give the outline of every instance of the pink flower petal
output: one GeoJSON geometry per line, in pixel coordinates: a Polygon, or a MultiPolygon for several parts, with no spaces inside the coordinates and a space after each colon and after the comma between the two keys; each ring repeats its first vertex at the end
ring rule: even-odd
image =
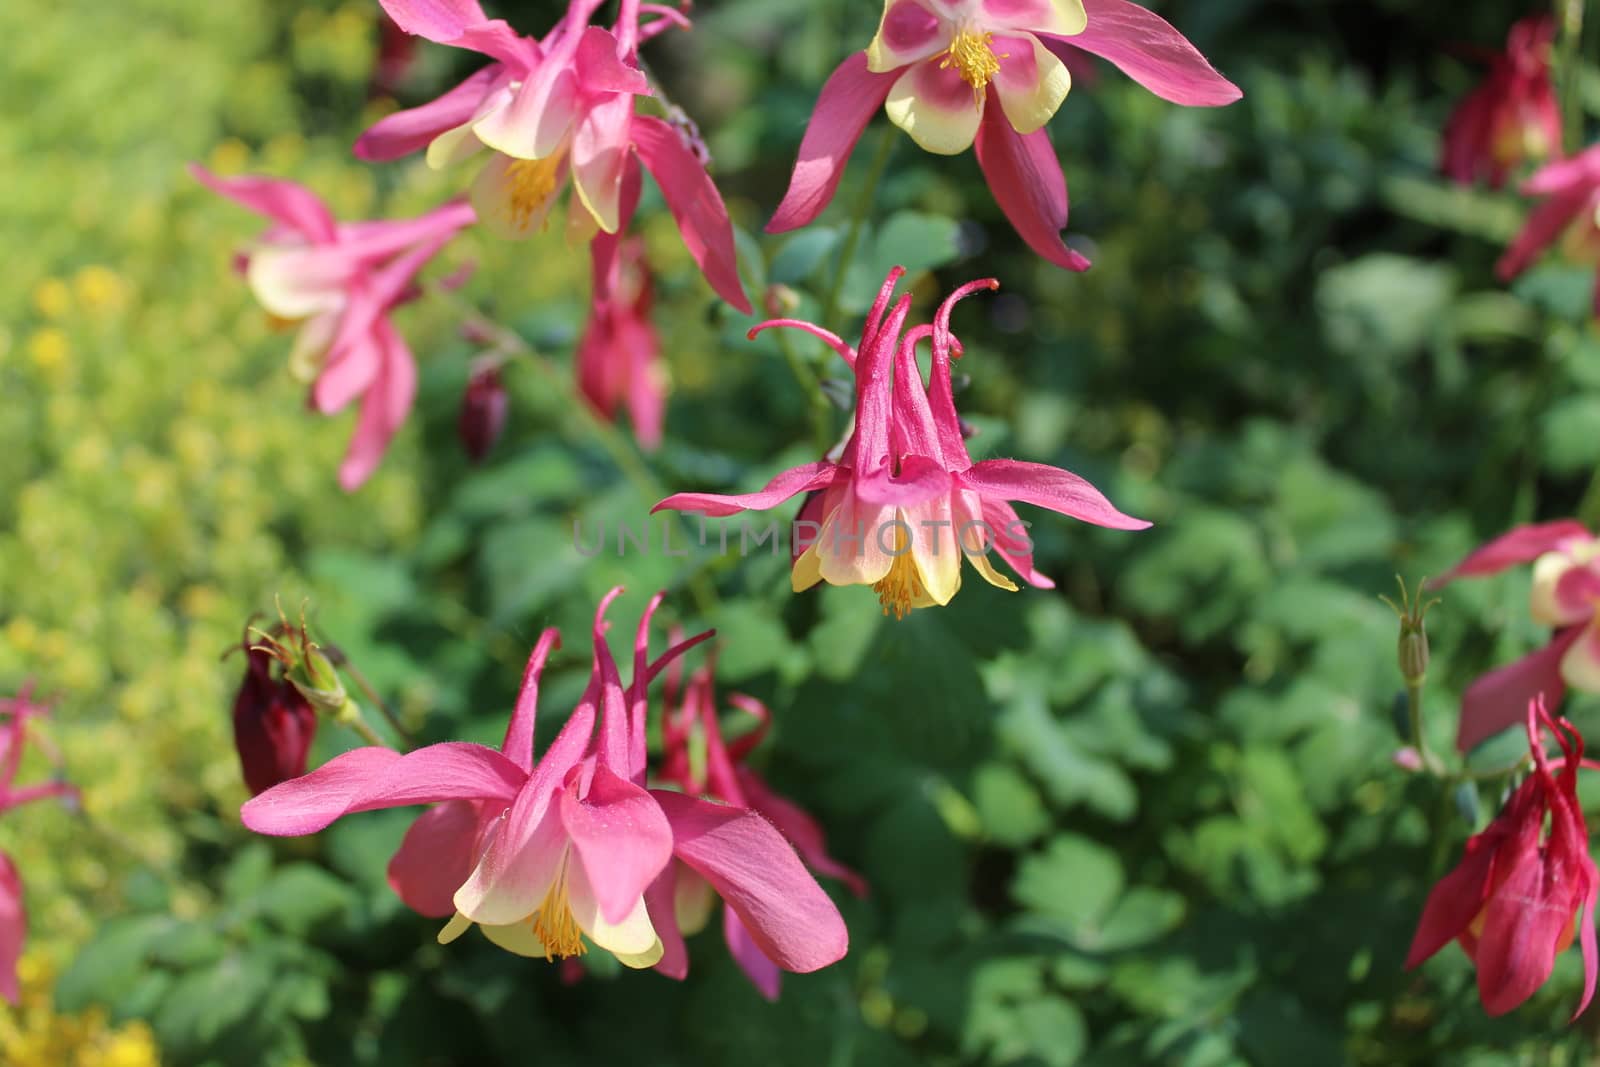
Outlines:
{"type": "Polygon", "coordinates": [[[1079,34],[1084,28],[1087,20],[1084,7],[1080,0],[980,0],[978,18],[988,30],[1022,30],[1069,35],[1079,34]]]}
{"type": "Polygon", "coordinates": [[[673,979],[682,980],[687,977],[689,966],[688,956],[682,931],[677,920],[675,902],[675,884],[679,864],[671,863],[651,884],[644,894],[651,923],[663,946],[663,956],[654,967],[658,972],[673,979]]]}
{"type": "Polygon", "coordinates": [[[364,395],[356,430],[339,471],[339,483],[345,491],[352,492],[363,484],[375,470],[390,442],[409,413],[416,393],[417,373],[413,358],[403,339],[387,318],[380,318],[372,333],[379,353],[379,370],[364,395]]]}
{"type": "Polygon", "coordinates": [[[957,67],[926,60],[904,69],[892,87],[885,101],[885,111],[891,122],[903,129],[919,147],[933,154],[954,155],[965,151],[972,145],[985,111],[986,95],[976,95],[957,67]]]}
{"type": "Polygon", "coordinates": [[[723,907],[723,924],[724,938],[733,958],[762,996],[771,1003],[778,1000],[781,988],[781,972],[778,966],[764,954],[732,907],[723,907]]]}
{"type": "Polygon", "coordinates": [[[1031,542],[1026,537],[1027,524],[1023,522],[1008,502],[981,497],[981,519],[987,526],[992,539],[992,547],[1020,578],[1038,588],[1055,588],[1055,582],[1035,569],[1031,542]]]}
{"type": "Polygon", "coordinates": [[[479,823],[478,807],[471,801],[455,800],[438,805],[425,812],[413,822],[388,866],[387,877],[390,886],[408,907],[426,918],[445,918],[454,914],[453,894],[470,874],[474,863],[479,823]]]}
{"type": "Polygon", "coordinates": [[[856,365],[856,405],[855,428],[845,451],[845,463],[859,478],[864,472],[884,469],[889,466],[889,428],[893,412],[892,384],[894,360],[901,334],[911,306],[911,294],[905,294],[894,306],[872,338],[859,352],[856,365]]]}
{"type": "Polygon", "coordinates": [[[1107,528],[1123,530],[1142,530],[1150,527],[1151,523],[1122,514],[1088,481],[1070,472],[1043,464],[1007,459],[994,459],[979,463],[957,477],[958,482],[986,497],[1028,503],[1107,528]]]}
{"type": "Polygon", "coordinates": [[[1060,55],[1059,45],[1073,46],[1106,59],[1151,92],[1167,100],[1186,106],[1220,106],[1230,104],[1243,97],[1239,88],[1219,74],[1194,46],[1164,19],[1129,0],[1083,0],[1088,22],[1084,31],[1066,38],[1042,37],[1046,46],[1060,55]]]}
{"type": "Polygon", "coordinates": [[[375,123],[359,136],[352,149],[356,157],[369,162],[391,161],[423,149],[437,136],[468,121],[503,71],[502,67],[492,64],[475,72],[451,90],[424,105],[389,115],[375,123]]]}
{"type": "Polygon", "coordinates": [[[1430,892],[1405,962],[1406,969],[1415,968],[1446,946],[1471,924],[1483,907],[1496,855],[1496,846],[1505,834],[1498,821],[1484,832],[1469,839],[1462,861],[1437,883],[1430,892]]]}
{"type": "Polygon", "coordinates": [[[942,52],[950,43],[954,26],[918,0],[888,0],[877,33],[867,48],[868,70],[878,73],[889,72],[942,52]]]}
{"type": "Polygon", "coordinates": [[[1494,574],[1516,565],[1532,562],[1546,553],[1558,550],[1571,543],[1587,542],[1593,539],[1584,525],[1576,520],[1560,520],[1546,523],[1519,526],[1482,546],[1470,554],[1446,574],[1428,584],[1432,587],[1438,587],[1458,578],[1494,574]]]}
{"type": "Polygon", "coordinates": [[[551,652],[561,647],[560,632],[552,626],[542,632],[527,662],[519,694],[501,746],[501,753],[526,772],[531,772],[534,765],[534,743],[540,675],[551,652]]]}
{"type": "Polygon", "coordinates": [[[869,71],[864,51],[847,57],[824,84],[805,132],[788,190],[765,230],[770,233],[782,233],[809,224],[828,206],[844,173],[846,163],[871,117],[883,104],[898,75],[892,73],[875,74],[869,71]]]}
{"type": "Polygon", "coordinates": [[[753,493],[734,495],[695,493],[678,493],[656,504],[650,511],[673,510],[702,513],[711,517],[723,517],[747,510],[767,510],[799,494],[831,485],[839,476],[840,468],[834,464],[820,461],[784,471],[774,477],[764,489],[753,493]]]}
{"type": "Polygon", "coordinates": [[[773,826],[753,812],[659,790],[652,792],[672,827],[674,854],[706,878],[739,917],[762,953],[783,969],[799,973],[814,971],[842,959],[848,948],[848,932],[836,907],[808,873],[794,851],[773,826]]]}
{"type": "Polygon", "coordinates": [[[318,832],[344,815],[365,811],[462,799],[483,799],[510,803],[528,776],[520,768],[493,749],[476,744],[449,742],[428,746],[403,756],[387,748],[365,747],[343,753],[311,773],[279,785],[247,801],[240,810],[243,824],[254,832],[276,836],[298,836],[318,832]]]}
{"type": "Polygon", "coordinates": [[[424,37],[439,43],[448,43],[471,26],[488,20],[477,0],[380,0],[381,5],[390,18],[405,32],[424,37]]]}
{"type": "Polygon", "coordinates": [[[719,192],[695,154],[684,143],[677,130],[664,120],[651,116],[636,116],[632,123],[632,140],[641,162],[655,180],[679,228],[685,244],[712,288],[728,303],[746,315],[753,311],[740,279],[731,222],[719,192]]]}
{"type": "Polygon", "coordinates": [[[1564,932],[1571,929],[1580,903],[1574,892],[1576,886],[1548,855],[1541,857],[1538,847],[1538,823],[1532,824],[1528,847],[1509,857],[1497,857],[1497,866],[1509,872],[1493,891],[1483,911],[1483,925],[1474,956],[1480,996],[1488,1016],[1503,1015],[1525,1002],[1551,975],[1558,944],[1564,932]]]}
{"type": "Polygon", "coordinates": [[[572,143],[571,165],[575,191],[602,231],[614,234],[621,228],[620,208],[625,167],[629,159],[630,130],[635,121],[633,96],[628,95],[612,95],[589,107],[583,114],[576,127],[572,143]]]}
{"type": "Polygon", "coordinates": [[[312,243],[330,243],[336,239],[336,224],[326,205],[312,192],[293,182],[255,176],[219,178],[198,164],[191,163],[188,168],[191,175],[209,188],[246,208],[292,229],[312,243]]]}
{"type": "MultiPolygon", "coordinates": [[[[1561,660],[1561,676],[1568,686],[1584,692],[1600,693],[1600,619],[1578,628],[1580,635],[1573,643],[1561,660]]],[[[1600,582],[1591,572],[1583,572],[1591,578],[1591,593],[1595,584],[1600,582]]]]}
{"type": "Polygon", "coordinates": [[[1026,135],[1016,133],[999,109],[994,109],[980,126],[975,144],[978,161],[998,205],[1024,241],[1043,258],[1070,271],[1088,270],[1089,259],[1064,245],[1059,234],[1068,221],[1068,199],[1066,182],[1045,128],[1026,135]]]}
{"type": "Polygon", "coordinates": [[[26,934],[26,914],[23,899],[23,888],[15,865],[4,852],[0,852],[0,996],[14,1005],[18,1003],[20,993],[17,970],[26,934]]]}
{"type": "Polygon", "coordinates": [[[1591,202],[1591,190],[1581,187],[1564,189],[1533,208],[1523,226],[1496,264],[1497,275],[1504,282],[1509,282],[1530,267],[1546,249],[1558,241],[1571,223],[1583,213],[1591,202]]]}
{"type": "Polygon", "coordinates": [[[1592,189],[1600,184],[1600,145],[1595,145],[1568,159],[1551,162],[1540,169],[1522,185],[1521,192],[1526,196],[1556,196],[1579,189],[1592,189]]]}
{"type": "Polygon", "coordinates": [[[951,477],[941,462],[924,456],[911,455],[901,457],[899,473],[892,474],[886,466],[856,477],[854,484],[857,497],[867,504],[900,507],[913,507],[948,495],[952,484],[951,477]]]}
{"type": "Polygon", "coordinates": [[[856,897],[866,897],[868,890],[865,880],[855,871],[836,860],[828,853],[824,831],[819,823],[799,805],[773,792],[759,776],[746,767],[738,771],[740,784],[748,805],[773,824],[796,850],[807,866],[816,873],[843,881],[856,897]]]}
{"type": "Polygon", "coordinates": [[[991,83],[1009,124],[1020,134],[1030,134],[1044,126],[1055,114],[1067,96],[1072,84],[1071,76],[1064,62],[1047,50],[1037,37],[1031,34],[994,38],[993,48],[999,58],[999,70],[991,83]]]}
{"type": "Polygon", "coordinates": [[[1524,720],[1529,703],[1542,695],[1548,706],[1559,706],[1565,695],[1566,687],[1561,674],[1561,659],[1583,633],[1584,627],[1574,626],[1557,632],[1546,646],[1511,664],[1501,667],[1478,678],[1464,694],[1456,742],[1458,750],[1466,752],[1493,735],[1524,720]]]}
{"type": "Polygon", "coordinates": [[[569,790],[560,794],[560,817],[593,888],[602,916],[611,923],[623,922],[641,896],[672,858],[672,831],[652,794],[603,767],[598,767],[586,795],[581,798],[569,790]]]}

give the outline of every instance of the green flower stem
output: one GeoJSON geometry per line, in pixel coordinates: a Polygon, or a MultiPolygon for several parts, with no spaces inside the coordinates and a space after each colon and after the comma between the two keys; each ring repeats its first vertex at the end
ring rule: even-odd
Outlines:
{"type": "MultiPolygon", "coordinates": [[[[640,458],[634,446],[613,423],[597,415],[583,397],[576,395],[570,377],[517,333],[486,318],[449,294],[442,293],[456,309],[463,319],[483,336],[494,338],[493,351],[504,360],[517,359],[531,366],[545,381],[555,394],[565,396],[567,402],[564,406],[570,421],[581,428],[581,434],[597,442],[623,475],[647,499],[658,501],[670,495],[640,458]]],[[[709,618],[720,602],[715,588],[700,572],[691,573],[686,585],[699,613],[709,618]]]]}
{"type": "Polygon", "coordinates": [[[821,324],[840,333],[835,318],[844,282],[855,256],[865,219],[871,210],[875,195],[891,155],[897,130],[893,125],[885,125],[869,172],[856,200],[847,232],[841,249],[835,274],[822,308],[821,324]]]}
{"type": "Polygon", "coordinates": [[[369,744],[378,747],[391,748],[363,718],[358,707],[351,701],[351,705],[355,710],[353,715],[340,715],[337,721],[353,730],[369,744]]]}
{"type": "Polygon", "coordinates": [[[1557,47],[1557,63],[1560,81],[1560,107],[1563,120],[1564,148],[1571,153],[1576,151],[1583,145],[1583,119],[1580,87],[1582,79],[1581,45],[1584,31],[1586,0],[1554,0],[1554,11],[1559,32],[1559,43],[1557,47]]]}
{"type": "Polygon", "coordinates": [[[382,700],[366,677],[347,657],[342,662],[342,668],[351,678],[362,692],[380,712],[385,720],[400,739],[406,751],[416,748],[416,741],[400,722],[386,702],[382,700]]]}
{"type": "Polygon", "coordinates": [[[1444,768],[1439,760],[1428,748],[1424,733],[1422,712],[1423,680],[1420,678],[1406,681],[1406,690],[1411,738],[1412,743],[1424,768],[1428,773],[1437,777],[1445,777],[1444,768]]]}

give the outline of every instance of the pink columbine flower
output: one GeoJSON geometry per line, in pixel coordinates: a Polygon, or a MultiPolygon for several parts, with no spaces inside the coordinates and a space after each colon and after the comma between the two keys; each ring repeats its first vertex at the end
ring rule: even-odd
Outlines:
{"type": "MultiPolygon", "coordinates": [[[[786,838],[811,872],[840,879],[859,897],[868,890],[861,876],[829,855],[822,827],[804,809],[775,793],[744,760],[766,735],[771,723],[770,711],[759,701],[744,694],[730,694],[730,704],[756,719],[756,727],[730,743],[723,741],[714,684],[714,667],[709,663],[694,673],[677,701],[677,663],[669,674],[662,721],[663,756],[657,777],[690,795],[702,795],[731,806],[748,808],[767,820],[786,838]]],[[[657,927],[676,928],[680,936],[695,933],[707,925],[716,899],[712,884],[681,860],[662,875],[670,887],[671,906],[655,917],[657,927]]],[[[781,985],[781,963],[766,954],[733,908],[723,908],[723,937],[734,959],[766,999],[777,1000],[781,985]]],[[[687,976],[687,954],[669,953],[656,967],[674,978],[687,976]]]]}
{"type": "MultiPolygon", "coordinates": [[[[0,699],[0,814],[27,803],[51,797],[75,797],[76,789],[64,783],[56,781],[18,787],[15,782],[31,722],[48,716],[48,708],[32,699],[31,686],[26,686],[14,698],[0,699]]],[[[11,858],[0,850],[0,996],[15,1005],[20,997],[17,969],[26,935],[27,920],[20,874],[11,858]]]]}
{"type": "Polygon", "coordinates": [[[273,221],[243,258],[244,271],[254,296],[274,319],[300,326],[289,360],[292,374],[311,383],[310,404],[318,412],[332,415],[360,396],[362,402],[356,430],[338,476],[342,487],[350,491],[365,483],[410,410],[416,390],[416,369],[410,349],[388,317],[395,307],[415,296],[415,276],[461,229],[475,221],[471,206],[454,201],[412,220],[336,223],[323,201],[296,183],[261,177],[220,178],[193,164],[190,172],[212,190],[273,221]]]}
{"type": "Polygon", "coordinates": [[[639,42],[686,20],[675,9],[625,0],[614,31],[588,24],[601,0],[572,0],[563,21],[542,41],[520,37],[501,20],[488,20],[475,0],[383,0],[384,8],[402,29],[437,42],[486,54],[496,60],[432,103],[385,118],[358,139],[355,154],[369,160],[390,160],[426,147],[429,164],[439,168],[489,149],[493,154],[473,182],[471,198],[485,224],[505,237],[519,238],[544,229],[549,213],[570,181],[577,203],[568,207],[568,235],[585,240],[598,230],[613,235],[626,227],[636,203],[640,162],[656,180],[688,248],[716,293],[746,314],[751,310],[738,273],[731,223],[720,195],[691,146],[666,119],[635,114],[635,98],[653,93],[635,54],[639,42]],[[641,13],[655,16],[641,24],[641,13]]]}
{"type": "Polygon", "coordinates": [[[666,400],[666,373],[663,365],[660,340],[650,318],[653,299],[651,279],[641,240],[601,235],[592,242],[593,289],[589,321],[577,347],[576,372],[580,392],[600,416],[610,420],[625,405],[641,447],[654,450],[661,442],[666,400]]]}
{"type": "Polygon", "coordinates": [[[241,644],[247,659],[245,676],[236,695],[232,715],[235,743],[245,784],[253,796],[305,773],[307,757],[318,726],[316,710],[306,696],[281,672],[274,676],[276,658],[268,647],[253,647],[248,635],[241,644]]]}
{"type": "Polygon", "coordinates": [[[810,323],[776,319],[753,328],[751,335],[771,326],[795,326],[823,339],[856,371],[856,424],[837,461],[826,459],[782,472],[760,492],[736,495],[679,493],[657,504],[653,510],[672,509],[723,517],[746,510],[767,510],[800,493],[813,493],[796,521],[796,549],[804,534],[813,535],[793,563],[792,586],[798,592],[821,582],[873,585],[885,610],[901,617],[915,608],[947,604],[960,587],[962,555],[991,584],[1014,591],[1017,586],[994,569],[987,556],[992,549],[1027,583],[1048,589],[1053,583],[1033,568],[1031,541],[1010,502],[1026,502],[1107,528],[1141,530],[1150,523],[1124,515],[1082,477],[1048,465],[1008,459],[972,463],[953,401],[950,366],[961,347],[948,328],[953,304],[973,291],[999,287],[992,278],[967,284],[948,296],[932,323],[903,333],[912,298],[906,294],[890,309],[893,290],[904,271],[897,267],[888,277],[867,320],[858,353],[833,334],[810,323]],[[925,388],[916,364],[916,344],[931,337],[933,353],[931,377],[925,388]]]}
{"type": "Polygon", "coordinates": [[[1524,195],[1548,198],[1532,210],[1524,226],[1497,264],[1497,271],[1501,279],[1508,282],[1527,270],[1544,250],[1558,243],[1565,256],[1576,263],[1597,268],[1594,306],[1596,315],[1600,315],[1600,144],[1595,144],[1574,157],[1549,164],[1535,173],[1521,188],[1524,195]]]}
{"type": "Polygon", "coordinates": [[[790,939],[831,949],[842,935],[842,919],[819,914],[809,878],[791,877],[800,863],[775,830],[750,827],[752,813],[720,809],[709,819],[696,807],[644,790],[647,688],[663,668],[710,632],[680,642],[653,661],[648,656],[648,626],[661,596],[648,604],[636,636],[633,679],[625,690],[604,639],[606,610],[622,589],[605,596],[595,614],[593,670],[587,691],[551,746],[535,761],[533,739],[539,673],[560,637],[547,629],[530,657],[521,693],[500,750],[464,743],[435,744],[403,756],[385,748],[362,748],[343,754],[310,774],[272,789],[244,805],[242,819],[254,831],[278,835],[313,834],[347,813],[416,804],[436,804],[412,825],[389,867],[389,882],[408,905],[426,916],[453,916],[439,936],[448,943],[476,922],[493,942],[517,954],[562,960],[586,953],[585,937],[631,967],[651,967],[672,950],[653,926],[644,899],[675,854],[696,866],[734,903],[758,942],[785,945],[797,959],[810,960],[790,939]],[[744,868],[754,858],[761,870],[744,868]]]}
{"type": "Polygon", "coordinates": [[[847,57],[825,83],[802,142],[789,189],[766,229],[776,234],[809,224],[829,204],[863,129],[879,106],[926,151],[956,155],[973,145],[994,197],[1021,237],[1042,257],[1067,269],[1086,270],[1089,260],[1064,245],[1060,236],[1068,217],[1067,185],[1045,127],[1068,94],[1072,80],[1064,57],[1075,57],[1074,49],[1101,56],[1162,98],[1189,106],[1221,106],[1243,95],[1166,21],[1128,0],[886,0],[878,32],[866,50],[847,57]]]}
{"type": "Polygon", "coordinates": [[[1568,687],[1600,693],[1600,542],[1579,521],[1563,520],[1517,528],[1476,550],[1437,582],[1438,586],[1458,578],[1491,575],[1520,564],[1534,564],[1530,611],[1534,620],[1553,629],[1551,642],[1531,655],[1482,676],[1464,694],[1456,746],[1465,752],[1485,739],[1521,721],[1529,702],[1541,697],[1558,708],[1568,687]]]}
{"type": "Polygon", "coordinates": [[[1595,991],[1597,970],[1594,913],[1600,876],[1588,851],[1588,834],[1576,791],[1576,776],[1583,759],[1584,741],[1568,720],[1551,718],[1542,701],[1533,700],[1526,711],[1526,729],[1534,767],[1487,829],[1469,839],[1462,862],[1432,889],[1408,955],[1407,968],[1415,967],[1456,939],[1476,965],[1479,996],[1488,1015],[1503,1015],[1523,1003],[1550,977],[1556,956],[1580,937],[1585,971],[1585,990],[1573,1018],[1585,1011],[1595,991]],[[1542,732],[1553,736],[1562,750],[1562,764],[1552,771],[1542,732]]]}
{"type": "Polygon", "coordinates": [[[1444,132],[1440,170],[1452,180],[1466,185],[1482,179],[1495,189],[1503,185],[1509,173],[1526,162],[1537,162],[1562,152],[1562,117],[1551,79],[1550,54],[1555,35],[1555,19],[1548,14],[1522,19],[1512,26],[1504,53],[1492,55],[1487,79],[1461,102],[1449,119],[1444,132]]]}

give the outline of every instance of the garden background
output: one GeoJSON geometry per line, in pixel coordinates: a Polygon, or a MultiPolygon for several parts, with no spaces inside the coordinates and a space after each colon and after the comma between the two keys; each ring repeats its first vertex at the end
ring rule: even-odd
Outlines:
{"type": "MultiPolygon", "coordinates": [[[[1028,514],[1053,590],[1007,594],[971,579],[950,608],[885,620],[865,589],[790,594],[784,558],[577,554],[572,529],[634,521],[668,489],[759,485],[772,470],[815,458],[810,407],[775,344],[712,299],[662,211],[645,226],[673,389],[664,447],[648,457],[573,401],[568,362],[587,304],[587,262],[553,234],[515,245],[469,231],[444,258],[478,265],[459,300],[516,329],[545,356],[510,368],[510,427],[488,465],[471,469],[455,440],[456,409],[475,347],[459,334],[460,308],[429,301],[400,314],[424,370],[419,407],[368,486],[345,496],[333,478],[351,420],[313,418],[284,368],[287,347],[229,268],[258,223],[187,177],[185,162],[297,178],[326,196],[342,218],[418,213],[460,187],[462,173],[357,163],[348,144],[394,101],[371,89],[379,7],[363,2],[15,0],[0,7],[0,251],[0,690],[30,679],[60,698],[51,732],[82,805],[37,805],[0,818],[0,843],[22,869],[31,919],[22,1008],[0,1007],[0,1060],[16,1066],[181,1064],[1047,1064],[1554,1064],[1588,1062],[1600,1014],[1563,1028],[1582,981],[1575,951],[1531,1003],[1502,1020],[1483,1017],[1465,956],[1452,948],[1417,974],[1400,966],[1429,883],[1499,797],[1447,790],[1396,767],[1393,575],[1433,575],[1512,523],[1573,514],[1600,458],[1600,351],[1583,270],[1546,265],[1507,291],[1491,267],[1525,210],[1517,196],[1447,187],[1434,173],[1443,119],[1481,74],[1462,46],[1498,48],[1519,4],[1196,0],[1154,5],[1246,92],[1233,108],[1194,111],[1162,103],[1108,68],[1077,86],[1051,128],[1074,195],[1070,232],[1096,265],[1074,276],[1028,254],[995,208],[971,156],[936,159],[876,119],[831,213],[799,235],[762,237],[822,78],[873,33],[877,6],[840,0],[705,0],[693,30],[647,46],[651,67],[707,137],[753,291],[827,292],[847,217],[885,136],[891,156],[842,299],[859,316],[890,264],[910,265],[922,304],[974,276],[1003,280],[959,312],[976,455],[1020,455],[1078,470],[1156,528],[1134,536],[1028,514]],[[244,661],[223,658],[251,614],[302,604],[424,739],[496,740],[532,640],[546,624],[566,630],[544,707],[572,706],[587,674],[586,621],[599,594],[626,583],[613,634],[628,634],[648,593],[666,587],[674,617],[720,628],[719,682],[768,700],[778,721],[764,771],[826,824],[831,851],[871,883],[864,901],[832,888],[852,931],[849,957],[763,1001],[706,933],[688,983],[595,967],[578,985],[472,937],[443,949],[382,881],[408,813],[370,813],[306,840],[270,841],[246,833],[228,713],[244,661]]],[[[1525,574],[1450,589],[1434,614],[1429,737],[1445,750],[1464,683],[1542,640],[1525,615],[1525,574]]],[[[471,67],[472,56],[424,44],[397,95],[416,104],[471,67]]],[[[558,17],[553,4],[490,4],[528,33],[558,17]]],[[[1579,727],[1600,728],[1600,702],[1571,698],[1579,727]]],[[[358,742],[325,724],[316,759],[358,742]]],[[[1600,73],[1589,66],[1583,103],[1600,115],[1600,73]]]]}

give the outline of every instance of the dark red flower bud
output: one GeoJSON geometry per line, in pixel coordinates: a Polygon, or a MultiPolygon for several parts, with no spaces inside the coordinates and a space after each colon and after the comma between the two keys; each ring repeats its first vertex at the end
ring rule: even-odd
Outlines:
{"type": "Polygon", "coordinates": [[[246,641],[247,670],[234,704],[233,719],[235,742],[247,788],[255,795],[305,773],[308,753],[317,728],[317,714],[308,699],[288,680],[274,671],[275,658],[265,650],[251,647],[246,641]]]}
{"type": "Polygon", "coordinates": [[[458,421],[458,435],[463,448],[473,462],[481,462],[492,449],[503,431],[508,411],[508,397],[496,366],[486,365],[474,371],[464,393],[458,421]]]}

